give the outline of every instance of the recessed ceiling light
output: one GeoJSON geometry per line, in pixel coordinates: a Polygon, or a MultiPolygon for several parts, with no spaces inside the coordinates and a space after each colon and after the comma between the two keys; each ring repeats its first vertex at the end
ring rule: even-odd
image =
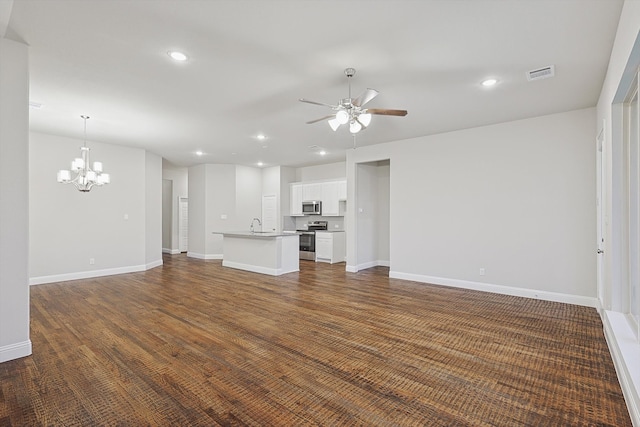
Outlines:
{"type": "Polygon", "coordinates": [[[263,162],[258,162],[257,165],[259,166],[263,166],[264,165],[263,162]]]}
{"type": "Polygon", "coordinates": [[[171,58],[177,61],[185,61],[187,60],[187,56],[183,53],[178,51],[169,51],[168,54],[171,58]]]}
{"type": "Polygon", "coordinates": [[[323,150],[319,152],[319,155],[323,156],[327,154],[326,151],[323,150]]]}
{"type": "Polygon", "coordinates": [[[496,83],[497,85],[497,79],[491,78],[489,79],[487,79],[482,82],[482,85],[486,87],[490,87],[495,85],[496,83]]]}
{"type": "Polygon", "coordinates": [[[204,153],[201,151],[196,151],[195,155],[196,154],[198,156],[202,156],[204,153]]]}
{"type": "Polygon", "coordinates": [[[266,138],[267,137],[263,134],[258,134],[257,137],[258,140],[265,140],[266,138]]]}

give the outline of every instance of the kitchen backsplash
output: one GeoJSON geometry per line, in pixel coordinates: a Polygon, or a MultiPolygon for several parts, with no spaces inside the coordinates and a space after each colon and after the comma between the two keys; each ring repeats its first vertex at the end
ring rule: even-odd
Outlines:
{"type": "Polygon", "coordinates": [[[285,230],[291,230],[306,229],[306,224],[310,221],[318,221],[316,220],[328,221],[328,229],[333,231],[338,230],[344,230],[344,217],[329,217],[317,216],[313,216],[295,217],[284,217],[284,226],[285,230]]]}

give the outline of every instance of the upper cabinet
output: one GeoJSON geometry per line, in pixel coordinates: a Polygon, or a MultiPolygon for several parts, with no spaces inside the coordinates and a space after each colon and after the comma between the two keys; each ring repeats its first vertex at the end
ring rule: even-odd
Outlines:
{"type": "Polygon", "coordinates": [[[322,189],[323,183],[303,183],[303,201],[315,201],[322,200],[322,189]]]}
{"type": "Polygon", "coordinates": [[[290,184],[290,203],[291,201],[290,212],[290,216],[302,216],[302,201],[322,201],[322,216],[343,216],[347,194],[346,187],[347,189],[346,180],[342,180],[334,180],[322,182],[300,182],[290,184]]]}
{"type": "Polygon", "coordinates": [[[337,180],[332,182],[326,182],[322,183],[322,216],[339,216],[339,205],[338,184],[337,180]]]}
{"type": "Polygon", "coordinates": [[[347,181],[345,180],[340,180],[342,181],[337,181],[338,185],[338,200],[341,201],[346,201],[347,199],[347,181]]]}
{"type": "Polygon", "coordinates": [[[303,216],[302,208],[303,194],[303,183],[294,183],[290,185],[290,216],[303,216]]]}

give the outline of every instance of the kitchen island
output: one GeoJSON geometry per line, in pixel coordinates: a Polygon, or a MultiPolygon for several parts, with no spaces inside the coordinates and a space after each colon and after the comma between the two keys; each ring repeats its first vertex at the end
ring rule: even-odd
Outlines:
{"type": "Polygon", "coordinates": [[[299,235],[295,233],[255,232],[234,231],[230,232],[212,232],[216,234],[223,234],[223,267],[227,267],[276,276],[292,272],[299,271],[299,235]]]}

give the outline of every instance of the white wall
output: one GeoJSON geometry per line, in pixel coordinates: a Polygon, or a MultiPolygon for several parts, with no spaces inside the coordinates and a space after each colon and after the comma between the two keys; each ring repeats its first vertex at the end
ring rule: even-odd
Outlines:
{"type": "Polygon", "coordinates": [[[280,166],[275,166],[262,169],[262,195],[276,195],[278,203],[276,215],[278,219],[278,231],[295,228],[295,221],[289,217],[290,207],[290,202],[289,183],[295,181],[295,168],[280,166]]]}
{"type": "MultiPolygon", "coordinates": [[[[594,252],[595,228],[595,155],[594,151],[595,109],[587,109],[356,149],[348,152],[348,180],[355,181],[356,163],[390,159],[391,166],[390,187],[390,243],[391,275],[395,277],[563,300],[592,305],[596,296],[594,252]],[[486,276],[479,276],[479,268],[485,268],[486,276]]],[[[355,240],[362,237],[348,234],[348,268],[354,269],[358,260],[355,240]]],[[[357,229],[357,218],[350,214],[347,218],[347,232],[357,229]]],[[[349,184],[349,198],[357,197],[354,185],[349,184]]]]}
{"type": "Polygon", "coordinates": [[[173,181],[168,179],[163,179],[162,182],[162,251],[168,253],[172,253],[173,214],[173,181]]]}
{"type": "Polygon", "coordinates": [[[70,184],[61,184],[55,181],[57,170],[70,167],[71,160],[79,155],[82,140],[31,132],[29,147],[30,205],[29,215],[30,237],[30,282],[36,284],[144,270],[161,263],[161,177],[160,158],[139,149],[87,141],[92,161],[102,161],[105,172],[111,175],[111,183],[102,187],[95,187],[88,193],[79,192],[70,184]]]}
{"type": "Polygon", "coordinates": [[[237,222],[235,223],[236,229],[248,231],[253,218],[261,218],[262,214],[262,190],[263,186],[262,177],[262,169],[238,165],[236,168],[236,210],[237,222]]]}
{"type": "Polygon", "coordinates": [[[261,169],[225,164],[206,164],[190,167],[188,172],[189,192],[189,247],[188,256],[204,259],[221,259],[223,254],[223,244],[222,235],[212,233],[216,231],[248,230],[252,218],[261,216],[262,173],[261,169]]]}
{"type": "Polygon", "coordinates": [[[162,157],[147,151],[145,154],[145,245],[145,269],[151,268],[162,264],[162,182],[162,157]]]}
{"type": "Polygon", "coordinates": [[[389,228],[390,224],[390,166],[389,162],[380,162],[377,167],[378,206],[377,207],[377,258],[378,264],[388,266],[390,261],[390,232],[389,228]]]}
{"type": "Polygon", "coordinates": [[[340,179],[346,177],[346,162],[339,162],[335,163],[296,168],[295,171],[296,174],[295,179],[296,182],[303,181],[309,181],[333,179],[340,179]]]}
{"type": "Polygon", "coordinates": [[[29,215],[28,134],[29,113],[28,108],[29,93],[28,54],[27,46],[0,37],[0,362],[6,361],[29,355],[32,351],[29,330],[28,244],[29,238],[28,219],[29,215]]]}
{"type": "Polygon", "coordinates": [[[210,258],[221,259],[223,252],[223,241],[222,236],[212,234],[213,231],[225,231],[237,229],[239,221],[237,216],[236,205],[236,169],[235,165],[228,165],[206,165],[206,169],[207,173],[206,178],[206,206],[205,223],[206,227],[204,231],[206,240],[205,253],[205,258],[210,258]],[[222,219],[222,215],[226,215],[226,219],[222,219]]]}
{"type": "Polygon", "coordinates": [[[188,256],[200,258],[204,258],[206,252],[205,243],[206,235],[205,237],[206,224],[205,220],[207,211],[206,206],[207,197],[206,196],[206,164],[193,166],[188,168],[188,198],[189,202],[188,217],[188,256]]]}

